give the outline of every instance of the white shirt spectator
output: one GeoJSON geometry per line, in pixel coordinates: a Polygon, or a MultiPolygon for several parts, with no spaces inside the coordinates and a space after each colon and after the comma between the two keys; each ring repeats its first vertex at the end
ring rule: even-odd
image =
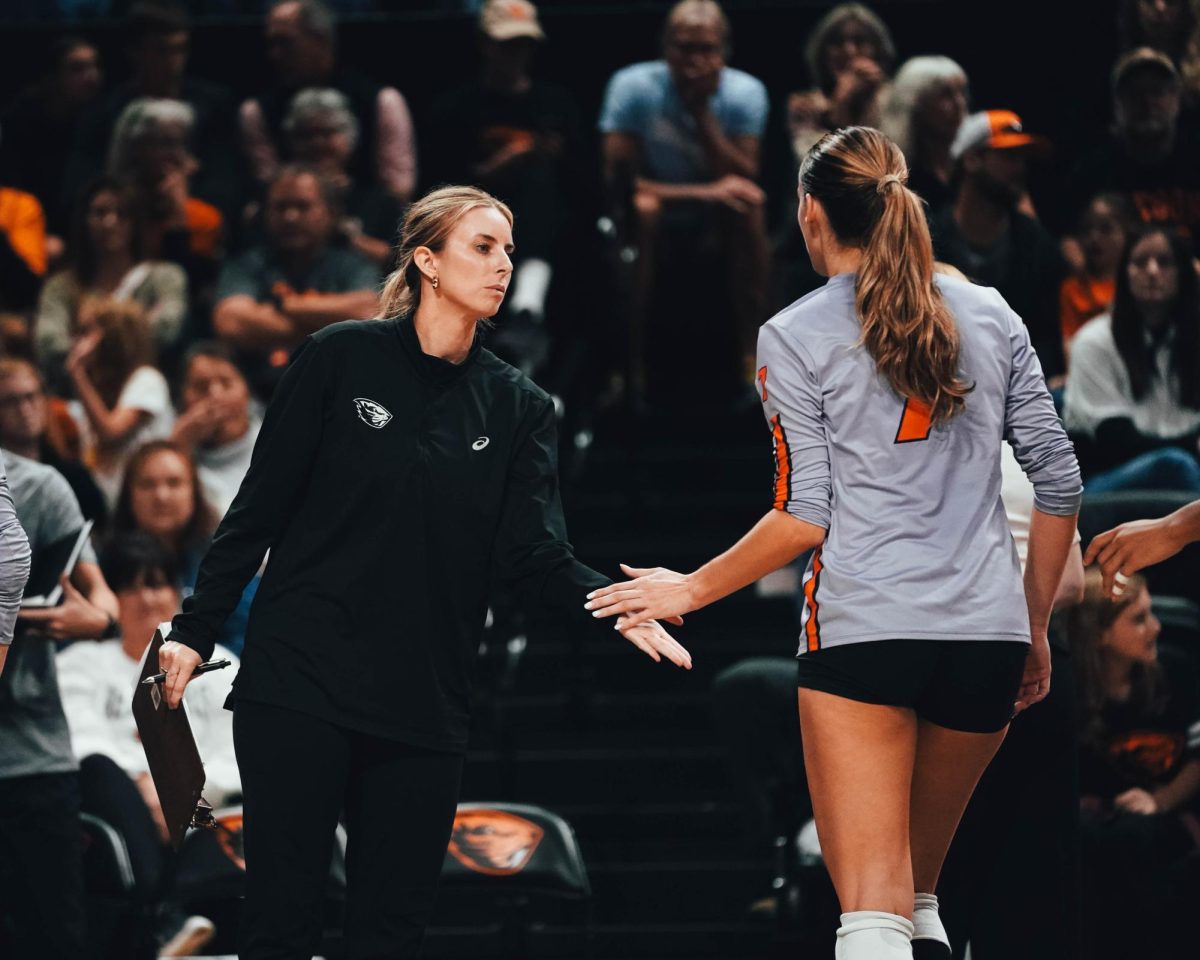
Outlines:
{"type": "MultiPolygon", "coordinates": [[[[132,709],[132,696],[140,673],[139,662],[129,657],[119,640],[74,643],[56,656],[61,699],[69,727],[72,746],[78,760],[97,753],[109,757],[133,779],[148,771],[145,752],[138,736],[132,709]]],[[[236,656],[218,645],[212,658],[232,660],[232,666],[206,674],[189,684],[185,696],[189,721],[206,771],[205,798],[217,808],[226,798],[241,792],[240,775],[233,750],[232,713],[223,708],[239,665],[236,656]]]]}
{"type": "MultiPolygon", "coordinates": [[[[1200,410],[1191,409],[1181,404],[1175,376],[1170,367],[1171,337],[1165,337],[1154,349],[1154,373],[1141,400],[1134,399],[1127,369],[1114,341],[1110,315],[1102,315],[1086,322],[1072,342],[1072,355],[1066,388],[1064,418],[1068,431],[1094,438],[1097,427],[1107,419],[1129,418],[1140,433],[1156,437],[1172,437],[1187,434],[1200,429],[1200,410]]],[[[1152,344],[1147,334],[1146,348],[1151,350],[1152,344]]]]}
{"type": "Polygon", "coordinates": [[[106,498],[111,510],[115,505],[123,478],[126,463],[139,446],[149,441],[169,437],[174,420],[174,410],[171,402],[169,386],[164,376],[157,368],[148,365],[137,368],[130,376],[121,391],[116,406],[142,410],[150,415],[146,422],[129,436],[119,448],[102,451],[81,404],[74,400],[70,406],[71,413],[78,423],[85,443],[85,460],[91,468],[97,484],[106,498]]]}
{"type": "Polygon", "coordinates": [[[198,446],[195,450],[195,459],[202,489],[206,500],[217,512],[219,516],[224,516],[237,493],[250,464],[251,457],[261,424],[259,419],[251,417],[248,430],[241,438],[219,446],[198,446]]]}

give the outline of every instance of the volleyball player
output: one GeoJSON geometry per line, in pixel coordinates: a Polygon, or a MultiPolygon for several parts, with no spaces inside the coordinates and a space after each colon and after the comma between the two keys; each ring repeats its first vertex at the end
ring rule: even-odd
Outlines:
{"type": "Polygon", "coordinates": [[[588,606],[596,616],[619,616],[618,625],[687,613],[740,589],[813,549],[803,580],[805,607],[799,656],[799,706],[806,768],[822,850],[843,911],[835,954],[841,960],[898,960],[913,957],[913,939],[936,955],[948,951],[934,896],[940,868],[964,807],[1014,714],[1046,697],[1050,686],[1049,615],[1074,534],[1082,488],[1072,446],[1061,427],[1025,326],[995,291],[933,273],[933,256],[921,200],[905,186],[907,171],[901,150],[877,130],[851,126],[826,135],[801,164],[799,222],[814,268],[830,281],[774,317],[759,333],[758,381],[775,448],[775,507],[734,547],[690,574],[625,567],[633,580],[592,591],[588,606]],[[1036,492],[1024,582],[1000,499],[1000,439],[1007,438],[1036,492]]]}

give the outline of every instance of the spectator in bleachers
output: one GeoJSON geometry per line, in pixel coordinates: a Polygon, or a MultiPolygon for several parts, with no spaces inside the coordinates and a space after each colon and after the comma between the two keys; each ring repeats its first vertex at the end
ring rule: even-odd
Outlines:
{"type": "Polygon", "coordinates": [[[309,88],[298,93],[289,106],[283,122],[283,130],[293,158],[299,163],[318,171],[334,190],[338,201],[337,238],[345,245],[370,259],[382,271],[388,267],[392,254],[392,241],[397,231],[404,207],[401,201],[372,182],[359,180],[353,176],[351,162],[359,142],[359,125],[346,97],[333,88],[309,88]]]}
{"type": "Polygon", "coordinates": [[[897,71],[883,106],[880,128],[892,138],[905,154],[909,170],[908,187],[924,199],[930,211],[940,210],[955,199],[952,184],[955,164],[951,149],[966,114],[968,105],[968,77],[959,64],[945,56],[919,56],[907,60],[897,71]]]}
{"type": "Polygon", "coordinates": [[[798,197],[794,185],[801,161],[811,146],[832,129],[848,125],[881,126],[886,102],[893,96],[888,78],[895,61],[895,47],[887,26],[872,10],[860,3],[839,4],[817,22],[805,45],[805,58],[812,89],[790,93],[785,107],[792,155],[782,214],[773,242],[773,271],[767,314],[772,313],[819,286],[820,278],[813,272],[797,222],[798,197]]]}
{"type": "Polygon", "coordinates": [[[1114,128],[1107,142],[1083,158],[1070,177],[1073,196],[1071,215],[1077,217],[1087,202],[1099,192],[1114,191],[1130,195],[1137,218],[1145,223],[1170,222],[1185,228],[1194,235],[1200,224],[1200,143],[1179,134],[1182,82],[1176,66],[1164,53],[1144,47],[1127,52],[1117,63],[1112,74],[1114,128]]]}
{"type": "Polygon", "coordinates": [[[49,398],[41,373],[31,361],[18,358],[0,358],[0,446],[16,454],[55,468],[66,478],[74,493],[85,518],[93,520],[100,531],[106,527],[108,507],[91,474],[70,448],[65,432],[74,426],[65,401],[49,398]]]}
{"type": "Polygon", "coordinates": [[[1178,869],[1200,849],[1196,828],[1200,787],[1200,701],[1195,663],[1184,652],[1157,645],[1160,626],[1152,611],[1150,595],[1141,576],[1130,576],[1123,595],[1114,601],[1104,594],[1099,570],[1087,573],[1084,602],[1069,615],[1070,636],[1079,692],[1081,752],[1080,771],[1086,922],[1084,956],[1091,960],[1125,960],[1132,957],[1184,956],[1194,945],[1190,915],[1198,890],[1195,878],[1178,869]]]}
{"type": "Polygon", "coordinates": [[[1060,318],[1064,355],[1069,359],[1070,344],[1083,325],[1092,318],[1108,311],[1115,291],[1116,273],[1133,219],[1133,215],[1127,198],[1123,194],[1105,193],[1097,196],[1089,203],[1079,225],[1078,243],[1083,260],[1083,268],[1067,277],[1060,288],[1060,318]]]}
{"type": "Polygon", "coordinates": [[[1190,0],[1121,0],[1118,12],[1118,27],[1120,50],[1124,52],[1141,47],[1149,47],[1165,54],[1174,63],[1180,74],[1182,82],[1184,124],[1192,135],[1196,133],[1196,109],[1200,104],[1200,26],[1195,3],[1190,0]]]}
{"type": "Polygon", "coordinates": [[[805,45],[804,57],[812,89],[790,93],[787,100],[787,123],[794,158],[797,165],[825,132],[845,126],[879,126],[889,87],[888,79],[896,60],[896,50],[890,31],[881,18],[863,3],[841,3],[825,14],[813,28],[805,45]]]}
{"type": "Polygon", "coordinates": [[[249,386],[241,370],[237,367],[232,349],[225,343],[210,341],[195,344],[189,348],[183,363],[182,408],[170,439],[193,455],[204,496],[219,517],[225,514],[233,500],[249,467],[251,456],[262,419],[251,411],[249,386]]]}
{"type": "MultiPolygon", "coordinates": [[[[522,230],[507,307],[510,318],[524,317],[536,324],[542,322],[559,235],[577,182],[581,133],[578,108],[567,89],[533,76],[532,65],[540,44],[546,39],[535,6],[525,0],[489,0],[480,10],[477,33],[482,66],[479,76],[444,94],[433,107],[430,128],[430,166],[439,180],[477,184],[508,203],[522,230]]],[[[501,337],[512,330],[510,321],[499,330],[501,337]]]]}
{"type": "MultiPolygon", "coordinates": [[[[181,446],[169,440],[156,440],[143,445],[130,458],[114,513],[113,528],[116,535],[139,531],[151,535],[171,551],[180,572],[183,597],[190,596],[195,586],[200,562],[207,550],[220,518],[205,497],[195,462],[181,446]]],[[[224,626],[220,643],[240,656],[243,645],[250,606],[260,581],[256,574],[245,589],[239,604],[224,626]]]]}
{"type": "Polygon", "coordinates": [[[337,89],[346,97],[357,120],[363,148],[353,158],[352,173],[358,181],[377,184],[403,202],[411,198],[417,179],[416,147],[412,121],[406,101],[396,88],[375,83],[338,58],[334,14],[319,0],[273,0],[265,24],[266,55],[275,73],[270,89],[242,104],[239,114],[242,141],[256,180],[265,185],[275,177],[282,162],[295,159],[284,154],[283,122],[288,106],[297,92],[310,87],[337,89]]]}
{"type": "Polygon", "coordinates": [[[235,104],[227,88],[186,74],[191,37],[191,23],[183,6],[175,0],[138,0],[130,5],[122,27],[131,71],[130,79],[114,87],[86,117],[68,169],[67,200],[73,202],[75,194],[103,168],[119,118],[133,101],[143,99],[183,101],[191,108],[191,133],[199,161],[193,185],[196,194],[228,216],[241,202],[235,149],[235,104]]]}
{"type": "Polygon", "coordinates": [[[957,268],[972,281],[996,288],[1029,329],[1043,372],[1054,387],[1065,373],[1058,310],[1059,290],[1066,268],[1056,242],[1038,222],[1018,208],[1026,194],[1027,165],[1030,155],[1045,150],[1045,140],[1023,131],[1019,117],[1010,111],[992,110],[972,114],[964,120],[950,152],[957,165],[957,188],[953,202],[929,217],[936,258],[957,268]]]}
{"type": "MultiPolygon", "coordinates": [[[[79,821],[79,776],[60,697],[55,664],[55,639],[94,639],[107,634],[115,625],[119,609],[116,597],[106,584],[90,544],[84,547],[63,604],[53,610],[23,611],[0,681],[0,852],[0,884],[0,938],[6,960],[75,960],[88,955],[85,950],[84,892],[79,821]]],[[[2,458],[16,515],[28,538],[34,565],[44,550],[58,540],[78,534],[84,521],[67,481],[52,468],[2,450],[2,458]]]]}
{"type": "Polygon", "coordinates": [[[192,194],[192,179],[198,168],[190,147],[195,133],[195,112],[189,104],[178,100],[142,98],[131,102],[119,117],[112,138],[108,164],[108,174],[128,183],[132,190],[142,239],[142,256],[154,260],[171,260],[184,266],[194,276],[207,279],[202,265],[211,265],[220,257],[225,220],[218,208],[192,194]]]}
{"type": "Polygon", "coordinates": [[[100,299],[79,312],[78,334],[65,363],[77,399],[71,406],[84,438],[84,459],[110,506],[115,502],[128,458],[141,443],[170,434],[173,418],[169,385],[153,362],[153,342],[144,313],[136,303],[100,299]]]}
{"type": "Polygon", "coordinates": [[[64,196],[64,179],[76,136],[86,111],[91,108],[102,89],[103,77],[99,54],[94,44],[79,35],[68,35],[53,40],[44,75],[20,92],[0,120],[3,136],[0,146],[0,168],[9,183],[36,196],[45,211],[47,226],[47,255],[52,264],[64,253],[71,212],[64,196]]]}
{"type": "MultiPolygon", "coordinates": [[[[119,603],[118,637],[96,642],[74,644],[57,654],[58,682],[73,749],[80,766],[81,808],[113,826],[125,841],[139,899],[151,909],[161,894],[159,884],[167,858],[168,830],[133,715],[131,694],[140,673],[140,660],[156,629],[178,611],[181,595],[180,573],[172,552],[149,534],[135,533],[118,537],[104,550],[103,569],[119,603]]],[[[232,666],[214,672],[187,690],[188,719],[205,768],[204,797],[217,808],[241,791],[240,777],[234,754],[231,713],[222,708],[238,667],[236,655],[217,645],[213,659],[231,659],[232,666]]]]}
{"type": "Polygon", "coordinates": [[[289,351],[307,335],[333,322],[376,315],[379,273],[371,262],[354,251],[332,245],[336,227],[331,189],[318,173],[302,167],[287,166],[276,175],[266,195],[265,242],[224,265],[220,274],[213,324],[218,337],[234,346],[250,378],[252,388],[263,397],[269,396],[288,361],[289,351]]]}
{"type": "Polygon", "coordinates": [[[764,301],[767,263],[763,191],[755,181],[760,172],[761,143],[768,116],[768,97],[764,85],[751,75],[726,65],[731,40],[729,22],[716,0],[682,0],[670,9],[663,34],[663,60],[633,64],[615,73],[608,84],[599,121],[603,139],[604,175],[616,215],[639,247],[631,322],[631,386],[634,397],[644,393],[645,359],[641,348],[658,261],[665,251],[664,238],[714,231],[723,254],[740,350],[752,377],[754,342],[764,301]]]}
{"type": "Polygon", "coordinates": [[[1132,230],[1119,264],[1111,313],[1094,318],[1081,328],[1074,341],[1066,393],[1065,420],[1083,462],[1089,492],[1138,489],[1174,489],[1200,492],[1200,309],[1191,242],[1168,226],[1153,225],[1132,230]]]}
{"type": "Polygon", "coordinates": [[[42,289],[34,330],[35,353],[52,384],[62,383],[63,363],[72,345],[72,334],[77,328],[80,308],[85,300],[105,297],[139,304],[149,322],[158,354],[173,345],[181,335],[187,308],[187,278],[182,268],[173,262],[143,259],[134,198],[121,181],[103,176],[92,183],[82,195],[75,216],[71,254],[67,267],[51,276],[42,289]]]}

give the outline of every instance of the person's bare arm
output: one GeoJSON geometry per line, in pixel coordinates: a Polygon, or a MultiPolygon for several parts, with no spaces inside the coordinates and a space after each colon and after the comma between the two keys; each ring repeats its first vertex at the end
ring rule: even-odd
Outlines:
{"type": "Polygon", "coordinates": [[[1074,540],[1077,514],[1062,516],[1045,513],[1035,507],[1031,516],[1028,550],[1024,581],[1032,644],[1015,707],[1017,713],[1045,698],[1049,694],[1051,666],[1047,632],[1051,613],[1061,584],[1065,565],[1074,540]]]}
{"type": "Polygon", "coordinates": [[[695,116],[700,141],[712,169],[717,176],[732,174],[754,180],[759,175],[760,161],[760,138],[750,135],[727,136],[722,129],[718,120],[711,110],[705,109],[695,116]]]}
{"type": "Polygon", "coordinates": [[[1075,606],[1082,602],[1084,594],[1085,576],[1080,544],[1073,543],[1065,565],[1063,573],[1053,605],[1055,611],[1075,606]]]}
{"type": "Polygon", "coordinates": [[[597,617],[621,615],[621,624],[634,624],[653,619],[671,619],[715,602],[789,563],[801,554],[822,544],[826,533],[824,528],[797,518],[781,510],[772,510],[732,547],[690,574],[684,575],[660,568],[642,569],[622,565],[623,571],[636,579],[606,587],[593,592],[586,607],[597,617]]]}
{"type": "Polygon", "coordinates": [[[238,347],[250,349],[264,349],[297,341],[304,335],[290,318],[284,315],[270,304],[259,303],[248,295],[236,294],[220,301],[214,310],[213,325],[218,337],[238,347]]]}
{"type": "Polygon", "coordinates": [[[70,371],[77,396],[101,446],[106,447],[118,446],[152,416],[149,412],[131,407],[119,407],[109,409],[83,366],[79,365],[70,371]]]}
{"type": "Polygon", "coordinates": [[[117,598],[107,584],[97,564],[81,562],[70,579],[63,577],[63,602],[53,608],[21,610],[19,617],[23,623],[31,625],[35,631],[53,640],[98,639],[106,632],[111,618],[116,620],[119,610],[117,598]]]}
{"type": "Polygon", "coordinates": [[[374,290],[359,290],[342,293],[308,293],[288,296],[283,299],[282,313],[302,336],[331,324],[349,319],[360,319],[375,316],[378,311],[378,296],[374,290]]]}
{"type": "Polygon", "coordinates": [[[385,189],[394,196],[406,203],[412,195],[417,181],[417,165],[415,139],[412,118],[407,104],[401,93],[393,87],[385,87],[379,91],[376,103],[376,124],[377,136],[376,165],[378,178],[385,189]]]}
{"type": "Polygon", "coordinates": [[[1099,564],[1103,574],[1103,590],[1105,596],[1112,596],[1117,572],[1127,576],[1173,556],[1189,544],[1200,540],[1200,499],[1160,519],[1130,521],[1096,536],[1089,545],[1084,558],[1085,565],[1099,564]]]}
{"type": "Polygon", "coordinates": [[[390,263],[393,252],[392,246],[388,241],[358,232],[349,237],[348,241],[351,248],[369,259],[382,269],[390,263]]]}
{"type": "Polygon", "coordinates": [[[1186,804],[1200,792],[1200,758],[1194,758],[1185,762],[1171,781],[1153,791],[1152,795],[1159,811],[1168,811],[1175,810],[1186,804]]]}
{"type": "Polygon", "coordinates": [[[107,615],[115,619],[119,616],[119,601],[107,583],[99,565],[95,563],[79,562],[76,567],[71,580],[86,600],[107,615]]]}

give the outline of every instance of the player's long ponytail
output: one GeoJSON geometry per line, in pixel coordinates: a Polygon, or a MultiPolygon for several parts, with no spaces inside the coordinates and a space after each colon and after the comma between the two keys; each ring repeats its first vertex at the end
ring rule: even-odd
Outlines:
{"type": "Polygon", "coordinates": [[[869,127],[847,127],[825,135],[807,154],[800,170],[800,188],[820,201],[839,242],[864,250],[856,281],[856,305],[862,328],[861,342],[875,361],[876,368],[901,397],[918,399],[929,406],[932,423],[943,423],[962,410],[970,386],[958,374],[960,342],[955,322],[933,282],[934,253],[921,199],[906,186],[908,171],[902,152],[887,136],[869,127]]]}
{"type": "Polygon", "coordinates": [[[414,260],[415,251],[422,246],[439,252],[453,228],[466,213],[478,207],[491,207],[500,211],[512,225],[512,213],[504,203],[485,191],[471,186],[442,186],[428,193],[409,207],[400,226],[395,269],[386,279],[381,290],[379,319],[387,319],[411,314],[420,302],[422,275],[414,260]]]}

